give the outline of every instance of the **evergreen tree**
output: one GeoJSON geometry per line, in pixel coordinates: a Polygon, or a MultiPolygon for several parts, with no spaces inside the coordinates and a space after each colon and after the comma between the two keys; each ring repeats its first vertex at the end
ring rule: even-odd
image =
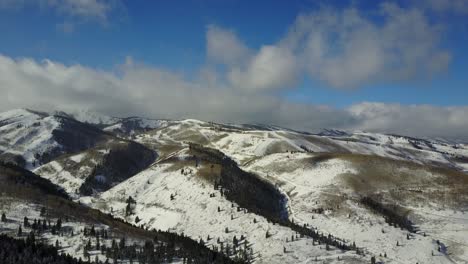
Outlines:
{"type": "Polygon", "coordinates": [[[56,225],[57,230],[60,230],[62,227],[62,220],[60,217],[57,221],[55,227],[56,225]]]}
{"type": "Polygon", "coordinates": [[[99,250],[101,246],[100,243],[100,239],[98,235],[96,238],[96,250],[99,250]]]}
{"type": "Polygon", "coordinates": [[[6,222],[7,220],[5,213],[3,212],[1,216],[1,222],[6,222]]]}
{"type": "Polygon", "coordinates": [[[68,255],[59,255],[56,248],[40,243],[36,244],[32,234],[30,234],[26,241],[19,239],[14,239],[4,235],[0,235],[0,263],[5,264],[76,264],[83,264],[83,262],[71,257],[68,255]]]}
{"type": "Polygon", "coordinates": [[[133,210],[133,206],[137,205],[136,204],[136,201],[130,196],[129,196],[126,201],[127,204],[126,209],[126,216],[132,215],[134,213],[133,210]]]}
{"type": "Polygon", "coordinates": [[[40,212],[40,216],[45,216],[46,214],[46,208],[44,207],[42,207],[40,212]]]}
{"type": "Polygon", "coordinates": [[[119,243],[119,247],[120,249],[124,249],[126,245],[126,241],[125,237],[122,237],[119,243]]]}
{"type": "Polygon", "coordinates": [[[83,249],[83,256],[86,258],[90,257],[89,256],[88,248],[86,245],[83,249]]]}

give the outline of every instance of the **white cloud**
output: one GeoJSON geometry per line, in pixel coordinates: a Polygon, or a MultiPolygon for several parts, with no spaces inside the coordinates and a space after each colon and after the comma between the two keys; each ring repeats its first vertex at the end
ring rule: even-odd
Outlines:
{"type": "Polygon", "coordinates": [[[215,25],[209,25],[207,28],[206,37],[207,49],[207,53],[208,59],[216,63],[220,63],[228,65],[237,65],[243,62],[248,59],[250,51],[240,39],[236,35],[233,31],[227,30],[215,25]]]}
{"type": "Polygon", "coordinates": [[[0,54],[0,112],[13,108],[24,107],[48,110],[60,109],[65,110],[88,109],[119,116],[139,115],[158,118],[196,118],[224,122],[273,124],[301,130],[316,131],[322,128],[357,129],[379,132],[387,132],[418,136],[438,136],[468,140],[466,133],[468,129],[468,107],[440,107],[424,105],[405,106],[396,104],[368,103],[357,104],[347,109],[341,109],[304,103],[297,103],[264,94],[248,94],[207,84],[211,78],[201,78],[195,81],[186,79],[183,75],[136,63],[130,58],[115,72],[101,71],[79,65],[66,65],[48,60],[40,62],[30,59],[14,59],[0,54]]]}
{"type": "Polygon", "coordinates": [[[258,91],[292,87],[291,86],[296,82],[297,74],[297,62],[295,57],[290,50],[275,46],[263,46],[258,53],[252,58],[245,68],[239,67],[232,68],[228,74],[228,79],[234,87],[248,91],[258,91]]]}
{"type": "MultiPolygon", "coordinates": [[[[315,131],[322,128],[355,129],[420,136],[438,136],[468,140],[468,135],[462,131],[468,131],[468,107],[440,107],[425,105],[406,106],[397,104],[367,103],[356,104],[346,109],[292,102],[271,94],[270,90],[291,88],[304,76],[323,81],[334,87],[346,89],[366,84],[422,78],[446,70],[451,59],[451,54],[440,47],[441,28],[429,21],[420,9],[401,9],[396,4],[381,4],[378,14],[364,14],[353,7],[341,10],[326,8],[298,16],[288,32],[280,41],[263,45],[257,50],[250,48],[232,31],[213,25],[207,26],[207,65],[201,68],[197,77],[190,79],[179,73],[138,63],[130,57],[114,71],[102,71],[80,65],[66,65],[49,60],[15,59],[0,54],[0,111],[18,107],[71,110],[88,109],[114,115],[140,115],[163,118],[195,118],[225,122],[269,123],[301,130],[315,131]]],[[[45,6],[71,17],[106,20],[116,1],[86,0],[38,0],[45,6]]],[[[20,7],[30,2],[25,0],[14,3],[10,0],[0,0],[0,7],[20,7]]],[[[56,26],[62,30],[74,30],[65,24],[56,26]]]]}
{"type": "Polygon", "coordinates": [[[451,60],[451,53],[441,48],[442,31],[440,26],[430,22],[421,9],[414,8],[404,9],[392,3],[380,4],[377,14],[365,14],[352,7],[343,9],[323,8],[308,14],[299,15],[287,34],[279,42],[263,46],[257,51],[249,50],[246,46],[234,33],[215,26],[209,27],[207,34],[208,43],[207,48],[207,55],[228,66],[227,75],[233,87],[257,92],[289,87],[306,74],[313,79],[322,81],[333,87],[343,89],[356,88],[363,85],[391,81],[402,81],[416,79],[430,79],[432,75],[446,71],[451,60]]]}
{"type": "Polygon", "coordinates": [[[324,8],[316,12],[299,16],[282,44],[296,51],[303,59],[302,63],[312,78],[321,80],[337,88],[354,88],[361,85],[385,81],[398,81],[416,78],[423,78],[447,69],[451,58],[450,53],[440,48],[441,31],[438,26],[431,24],[422,12],[416,9],[403,9],[393,4],[386,3],[381,5],[378,17],[381,22],[376,22],[353,7],[342,10],[324,8]]]}
{"type": "Polygon", "coordinates": [[[456,107],[441,107],[430,105],[409,105],[376,103],[371,103],[367,102],[351,106],[347,111],[356,119],[356,123],[349,128],[355,129],[380,132],[419,136],[438,137],[447,137],[468,140],[466,133],[468,126],[468,120],[466,117],[468,113],[468,106],[456,107]]]}
{"type": "Polygon", "coordinates": [[[215,25],[209,25],[206,32],[207,50],[207,58],[209,62],[223,64],[227,66],[227,79],[230,83],[232,87],[245,91],[255,91],[255,92],[287,87],[293,84],[296,80],[297,68],[297,62],[294,55],[290,50],[276,46],[268,45],[262,46],[256,54],[242,42],[233,31],[228,30],[215,25]]]}

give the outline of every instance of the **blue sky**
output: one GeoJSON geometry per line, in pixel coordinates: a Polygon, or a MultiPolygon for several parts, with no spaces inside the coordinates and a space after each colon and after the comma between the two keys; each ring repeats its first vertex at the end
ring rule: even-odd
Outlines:
{"type": "MultiPolygon", "coordinates": [[[[1,10],[0,29],[4,36],[0,49],[0,53],[13,57],[31,57],[40,60],[46,58],[69,64],[77,63],[97,68],[110,69],[123,61],[128,56],[145,63],[191,74],[204,64],[206,55],[205,34],[207,25],[214,24],[233,30],[252,48],[258,48],[262,45],[274,43],[283,36],[298,14],[313,11],[321,6],[313,1],[220,1],[146,1],[124,1],[124,7],[119,6],[109,16],[108,21],[89,21],[66,17],[52,10],[40,9],[34,6],[1,10]],[[78,24],[72,32],[66,33],[58,29],[58,25],[65,22],[78,24]]],[[[284,95],[293,100],[306,101],[343,107],[362,101],[399,102],[405,104],[463,105],[467,103],[466,93],[468,57],[465,45],[468,43],[468,31],[458,24],[468,22],[461,16],[446,22],[447,31],[441,44],[451,50],[453,59],[448,70],[430,78],[424,78],[399,82],[385,82],[362,86],[351,91],[329,88],[327,84],[305,78],[303,82],[297,84],[297,90],[289,91],[284,95]]],[[[355,4],[364,11],[371,13],[376,6],[375,1],[362,1],[355,4]]],[[[340,7],[346,6],[345,1],[334,1],[333,5],[340,7]]]]}
{"type": "MultiPolygon", "coordinates": [[[[289,1],[193,0],[189,1],[51,0],[22,1],[0,0],[0,31],[2,35],[0,54],[12,72],[3,87],[29,85],[23,90],[40,94],[33,99],[20,101],[19,88],[7,88],[8,100],[2,103],[7,107],[63,108],[73,102],[74,107],[82,107],[117,115],[127,113],[176,118],[192,115],[199,118],[234,121],[264,121],[296,126],[294,122],[285,122],[275,117],[293,115],[305,107],[307,111],[325,108],[322,119],[328,119],[327,114],[338,112],[353,112],[352,116],[329,123],[318,123],[322,126],[348,127],[347,119],[361,119],[351,109],[360,107],[369,102],[379,105],[387,115],[388,105],[397,105],[401,108],[427,105],[441,112],[454,107],[463,108],[467,106],[468,62],[468,0],[395,1],[289,1]],[[149,106],[147,102],[137,103],[119,99],[124,107],[119,109],[103,99],[90,102],[89,98],[101,98],[102,94],[93,94],[92,88],[103,86],[122,92],[132,76],[140,76],[125,92],[148,95],[164,95],[165,100],[175,99],[174,105],[184,104],[180,93],[200,93],[215,94],[246,103],[254,98],[263,104],[257,109],[229,109],[229,114],[215,115],[216,106],[189,108],[171,112],[149,106]],[[53,104],[40,96],[53,92],[56,100],[53,104]],[[270,110],[280,106],[285,112],[277,112],[270,110]],[[168,88],[151,87],[151,83],[162,85],[168,88]],[[66,73],[74,77],[60,79],[66,73]],[[36,77],[41,82],[28,82],[36,77]],[[48,83],[53,89],[40,86],[48,83]],[[83,103],[76,98],[86,98],[83,103]]],[[[309,118],[305,116],[299,122],[303,123],[309,118]]],[[[303,128],[317,128],[315,124],[303,128]]],[[[353,124],[352,129],[363,124],[353,124]]],[[[402,115],[394,112],[391,117],[402,115]]]]}

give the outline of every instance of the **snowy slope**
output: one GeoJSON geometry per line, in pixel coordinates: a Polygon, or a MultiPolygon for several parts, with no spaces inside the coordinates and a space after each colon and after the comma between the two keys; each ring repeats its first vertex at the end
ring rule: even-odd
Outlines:
{"type": "Polygon", "coordinates": [[[53,139],[52,131],[58,129],[60,126],[60,121],[53,117],[23,109],[19,109],[6,112],[0,114],[0,153],[6,152],[23,157],[27,166],[32,167],[36,166],[35,162],[38,160],[37,155],[41,155],[55,149],[60,148],[60,144],[53,139]]]}
{"type": "Polygon", "coordinates": [[[79,193],[86,194],[107,189],[124,180],[132,176],[153,163],[157,155],[152,151],[137,143],[129,141],[115,139],[78,153],[69,155],[64,155],[35,169],[34,172],[49,180],[55,184],[62,187],[69,195],[75,196],[79,193]]]}
{"type": "Polygon", "coordinates": [[[423,164],[447,166],[463,171],[468,171],[468,147],[464,144],[453,144],[437,140],[418,139],[394,135],[360,132],[348,133],[332,131],[315,135],[277,128],[275,131],[271,127],[260,130],[248,129],[243,126],[224,125],[194,120],[183,120],[179,121],[170,121],[160,128],[138,135],[135,140],[144,143],[157,146],[185,146],[188,141],[219,149],[242,165],[252,159],[270,154],[291,151],[339,153],[350,153],[374,155],[402,160],[406,160],[423,164]]]}
{"type": "Polygon", "coordinates": [[[290,151],[344,153],[352,153],[373,155],[411,161],[423,164],[447,166],[463,171],[468,171],[468,145],[441,140],[421,139],[402,136],[363,132],[347,132],[336,130],[325,130],[317,134],[305,133],[274,126],[264,125],[250,125],[220,124],[192,119],[182,120],[164,120],[135,117],[124,118],[110,117],[88,111],[78,111],[69,115],[80,121],[98,125],[107,131],[123,137],[128,137],[155,147],[163,147],[163,153],[168,146],[177,147],[185,146],[185,142],[195,142],[207,146],[220,149],[241,164],[254,158],[269,154],[290,151]]]}
{"type": "MultiPolygon", "coordinates": [[[[285,153],[266,156],[249,164],[248,169],[278,184],[289,196],[289,205],[291,209],[291,218],[298,222],[307,223],[324,231],[339,235],[343,238],[352,241],[365,248],[368,253],[376,256],[387,253],[387,258],[379,258],[386,263],[453,263],[467,263],[462,261],[468,260],[468,251],[466,247],[468,234],[468,218],[464,210],[468,209],[463,197],[467,197],[467,192],[462,192],[459,198],[464,206],[451,206],[452,210],[439,211],[444,207],[448,207],[448,203],[438,200],[429,186],[438,189],[442,186],[432,182],[447,176],[423,170],[418,171],[410,165],[405,168],[405,164],[398,164],[397,174],[419,178],[408,181],[408,188],[399,190],[400,199],[393,199],[394,203],[405,206],[412,211],[409,216],[421,230],[407,239],[408,231],[389,226],[381,215],[376,214],[369,210],[359,202],[359,195],[381,194],[385,197],[399,187],[400,179],[377,179],[377,187],[372,179],[367,179],[368,175],[364,167],[375,161],[367,161],[359,162],[344,158],[319,159],[313,154],[296,153],[296,154],[285,153]],[[447,256],[438,252],[436,240],[440,240],[456,253],[447,256]],[[347,180],[350,176],[367,182],[363,183],[365,190],[359,190],[347,180]],[[411,188],[415,182],[427,189],[413,194],[411,188]],[[314,212],[318,208],[325,208],[324,213],[314,212]],[[422,201],[418,200],[419,196],[424,197],[422,201]],[[431,255],[434,251],[437,258],[431,255]]],[[[385,174],[390,168],[383,163],[375,166],[382,169],[377,173],[385,174]]]]}
{"type": "MultiPolygon", "coordinates": [[[[59,249],[60,253],[68,254],[77,258],[87,259],[84,255],[84,248],[90,238],[84,236],[82,231],[85,227],[90,228],[92,224],[98,229],[110,230],[110,227],[105,225],[72,220],[63,224],[63,230],[67,230],[65,232],[54,234],[48,232],[38,236],[49,244],[54,246],[57,241],[59,244],[59,249]]],[[[8,222],[0,224],[3,233],[18,238],[26,238],[27,234],[33,230],[23,225],[23,220],[25,216],[32,220],[35,219],[43,219],[44,217],[40,213],[42,207],[40,204],[30,203],[0,199],[0,211],[4,212],[8,212],[8,222]],[[17,234],[18,226],[22,226],[23,236],[18,236],[17,234]]],[[[106,260],[106,256],[98,250],[90,250],[91,259],[93,260],[97,259],[103,262],[106,260]]],[[[111,236],[110,238],[101,240],[100,244],[110,247],[112,243],[112,239],[120,239],[120,236],[111,236]]],[[[57,222],[58,218],[49,218],[49,219],[53,223],[57,222]]],[[[133,242],[141,242],[137,240],[129,240],[133,242]]]]}
{"type": "Polygon", "coordinates": [[[70,117],[74,119],[83,123],[85,123],[97,125],[106,125],[113,124],[119,121],[120,119],[121,118],[113,117],[109,116],[92,111],[88,110],[75,110],[77,111],[65,112],[61,111],[57,111],[50,113],[53,115],[62,115],[70,117]]]}
{"type": "Polygon", "coordinates": [[[361,263],[364,258],[351,252],[343,252],[332,249],[327,251],[323,245],[312,245],[312,239],[296,237],[296,233],[289,228],[271,224],[265,219],[255,214],[237,210],[237,206],[228,201],[217,191],[213,190],[213,186],[200,177],[199,172],[194,163],[185,162],[183,153],[180,158],[184,165],[179,169],[178,163],[168,163],[158,164],[147,170],[133,177],[95,198],[87,197],[82,198],[81,202],[88,204],[105,212],[110,212],[131,222],[135,222],[137,216],[140,220],[139,225],[144,223],[145,227],[181,232],[195,239],[202,239],[210,245],[219,246],[218,239],[222,242],[231,243],[235,235],[239,240],[242,235],[251,243],[254,253],[258,258],[255,263],[306,263],[317,258],[322,261],[327,260],[330,264],[338,261],[338,257],[348,263],[361,263]],[[137,201],[134,215],[125,217],[126,199],[130,196],[137,201]],[[291,236],[295,236],[295,241],[290,242],[291,236]],[[266,238],[267,231],[271,236],[266,238]],[[228,227],[228,234],[224,231],[228,227]],[[185,173],[181,173],[182,168],[185,173]],[[214,193],[214,197],[209,196],[214,193]]]}
{"type": "Polygon", "coordinates": [[[102,129],[105,131],[110,132],[123,137],[131,137],[135,135],[152,129],[159,128],[163,126],[168,122],[164,120],[150,119],[136,117],[130,117],[126,118],[121,118],[114,123],[106,126],[102,129]]]}
{"type": "Polygon", "coordinates": [[[33,230],[36,241],[57,246],[60,253],[66,253],[78,258],[86,259],[91,264],[97,259],[103,262],[119,257],[119,261],[113,263],[136,263],[136,256],[131,252],[141,252],[145,248],[145,257],[148,257],[149,250],[154,246],[156,256],[149,257],[154,258],[174,259],[169,263],[186,263],[188,257],[195,263],[206,263],[203,261],[209,259],[216,263],[240,263],[227,261],[227,256],[220,254],[216,254],[204,245],[179,234],[142,229],[124,222],[111,216],[70,200],[66,194],[58,190],[56,186],[34,174],[17,166],[0,164],[0,212],[2,216],[0,223],[0,233],[23,239],[33,230]],[[120,250],[116,251],[117,242],[120,250]],[[89,258],[87,257],[85,252],[89,252],[89,258]],[[84,249],[88,243],[89,249],[84,249]],[[122,237],[126,242],[122,243],[122,237]],[[61,225],[58,225],[60,219],[61,225]]]}
{"type": "MultiPolygon", "coordinates": [[[[109,119],[111,123],[101,126],[105,131],[134,140],[157,152],[159,157],[152,166],[104,191],[93,196],[74,196],[82,203],[144,227],[183,233],[196,240],[203,239],[210,246],[219,247],[218,239],[232,245],[233,237],[245,236],[252,245],[256,258],[254,263],[312,263],[316,258],[324,263],[370,263],[371,256],[384,263],[468,263],[468,218],[466,214],[468,207],[468,145],[440,140],[423,139],[374,133],[328,130],[318,134],[304,133],[272,126],[219,124],[191,119],[185,120],[155,120],[137,118],[109,119]],[[237,209],[237,205],[216,191],[208,175],[218,168],[202,163],[198,167],[188,147],[190,142],[219,150],[237,162],[241,169],[254,173],[286,194],[288,198],[289,219],[300,225],[308,224],[324,234],[333,234],[349,243],[355,242],[365,253],[365,258],[353,251],[342,252],[333,248],[329,250],[308,238],[297,235],[291,228],[273,224],[257,214],[237,209]],[[408,236],[409,231],[389,225],[384,214],[371,209],[361,202],[363,197],[374,197],[412,221],[419,231],[408,236]],[[126,201],[130,195],[137,201],[133,214],[126,216],[126,201]],[[447,248],[448,252],[438,252],[439,247],[447,248]],[[273,236],[267,238],[266,232],[273,236]]],[[[101,157],[89,149],[63,156],[35,170],[73,195],[101,157]]],[[[13,124],[42,121],[48,117],[26,111],[26,113],[4,113],[1,120],[12,120],[0,124],[0,129],[13,124]]],[[[14,125],[8,131],[5,142],[16,142],[14,125]]],[[[91,118],[87,120],[95,124],[104,124],[105,119],[91,118]]],[[[14,144],[8,151],[19,149],[20,144],[14,144]]],[[[107,151],[105,147],[93,151],[107,151]]],[[[22,130],[15,133],[27,134],[22,130]]]]}
{"type": "MultiPolygon", "coordinates": [[[[408,231],[389,226],[381,215],[376,214],[360,204],[355,189],[344,180],[345,175],[360,175],[364,173],[360,164],[346,158],[314,159],[315,154],[305,153],[282,153],[269,155],[251,162],[247,169],[280,186],[289,196],[290,218],[299,223],[306,223],[318,228],[320,232],[337,235],[349,242],[354,242],[365,251],[367,257],[363,258],[352,251],[344,252],[333,250],[328,251],[322,246],[312,244],[312,240],[305,237],[291,243],[291,236],[297,235],[289,228],[271,224],[261,216],[237,210],[237,206],[223,197],[202,176],[208,167],[208,163],[197,167],[184,150],[171,158],[171,162],[161,162],[96,197],[81,197],[81,202],[134,223],[142,224],[146,227],[181,232],[195,239],[205,239],[210,236],[209,244],[216,246],[218,238],[222,241],[232,241],[233,237],[245,236],[259,257],[256,263],[308,263],[316,258],[329,261],[326,263],[339,263],[338,257],[346,263],[354,263],[370,262],[370,256],[375,256],[385,263],[449,263],[465,261],[468,253],[459,243],[466,243],[468,219],[462,211],[452,211],[438,212],[445,217],[427,216],[421,212],[436,212],[442,205],[429,197],[432,204],[407,202],[416,209],[411,215],[421,231],[407,239],[408,231]],[[125,216],[126,200],[130,196],[138,202],[133,215],[125,216]],[[457,251],[449,256],[438,252],[436,240],[457,251]],[[317,213],[312,210],[321,207],[326,208],[325,213],[317,213]],[[266,230],[274,236],[265,238],[266,230]],[[227,226],[230,233],[224,233],[227,226]],[[283,252],[285,246],[287,254],[283,252]]],[[[409,165],[407,169],[430,182],[431,177],[443,177],[426,171],[417,171],[409,165]]],[[[380,191],[375,185],[368,192],[380,191]]],[[[393,186],[391,181],[386,185],[393,186]]]]}
{"type": "Polygon", "coordinates": [[[28,168],[36,168],[42,164],[50,161],[63,154],[72,153],[93,147],[97,144],[110,140],[113,137],[94,127],[63,116],[47,114],[24,109],[18,109],[0,113],[0,158],[8,161],[10,156],[15,156],[18,164],[28,168]]]}

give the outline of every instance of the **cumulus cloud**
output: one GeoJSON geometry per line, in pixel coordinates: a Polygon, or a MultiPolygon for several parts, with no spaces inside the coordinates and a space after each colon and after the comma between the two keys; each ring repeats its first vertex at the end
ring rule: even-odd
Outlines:
{"type": "Polygon", "coordinates": [[[306,74],[313,79],[322,81],[333,87],[343,89],[357,88],[362,85],[391,81],[402,81],[416,79],[426,79],[447,69],[451,60],[451,53],[441,47],[441,38],[443,33],[439,25],[430,22],[421,9],[414,8],[404,9],[393,3],[383,3],[376,14],[363,13],[354,7],[340,9],[325,7],[307,14],[299,15],[287,34],[279,42],[262,46],[259,50],[247,52],[245,44],[232,32],[217,27],[208,29],[208,41],[207,52],[210,57],[218,58],[218,62],[224,62],[229,68],[227,75],[233,87],[254,91],[262,91],[289,87],[306,74]]]}
{"type": "Polygon", "coordinates": [[[149,117],[178,119],[185,118],[196,118],[221,122],[250,123],[265,123],[314,132],[324,128],[351,129],[396,133],[417,136],[433,136],[468,140],[468,136],[463,132],[468,130],[468,107],[439,107],[422,105],[406,106],[395,104],[369,103],[356,104],[346,109],[338,109],[327,106],[291,102],[281,98],[264,94],[246,94],[233,89],[222,89],[207,84],[204,78],[189,80],[183,75],[138,63],[129,58],[114,72],[102,71],[80,65],[66,65],[49,60],[39,61],[28,59],[14,59],[0,54],[0,85],[1,89],[0,112],[13,108],[24,107],[46,110],[66,110],[87,109],[118,116],[140,115],[149,117]]]}
{"type": "Polygon", "coordinates": [[[431,24],[422,12],[417,9],[403,9],[394,4],[386,3],[380,6],[378,18],[382,22],[377,22],[353,7],[342,10],[325,8],[317,12],[299,16],[284,41],[284,45],[293,48],[303,59],[303,64],[312,78],[318,79],[338,88],[354,88],[360,85],[386,81],[397,81],[423,77],[434,74],[447,69],[451,57],[450,53],[440,47],[441,32],[438,26],[431,24]]]}
{"type": "Polygon", "coordinates": [[[235,67],[230,70],[227,77],[233,86],[248,91],[255,91],[255,92],[267,90],[291,87],[296,81],[297,75],[297,62],[295,57],[290,50],[275,46],[263,46],[260,50],[249,62],[246,67],[235,67]]]}
{"type": "Polygon", "coordinates": [[[216,63],[220,63],[233,66],[234,65],[238,65],[244,63],[248,58],[251,51],[247,47],[237,36],[233,31],[225,29],[215,25],[210,25],[207,27],[206,38],[206,45],[208,59],[216,63]]]}
{"type": "MultiPolygon", "coordinates": [[[[184,74],[135,62],[129,57],[113,71],[103,71],[77,64],[67,65],[49,60],[39,61],[27,58],[17,59],[0,54],[0,111],[18,107],[27,107],[48,110],[66,110],[87,109],[118,116],[139,115],[158,118],[196,118],[221,122],[250,123],[268,123],[300,130],[315,131],[324,128],[359,130],[410,135],[455,138],[468,140],[468,135],[462,131],[468,131],[468,107],[439,107],[427,105],[407,105],[375,103],[359,103],[345,109],[289,101],[270,92],[276,89],[292,88],[305,76],[322,81],[336,88],[354,88],[364,84],[422,78],[446,70],[452,55],[441,47],[440,39],[443,33],[440,27],[432,22],[418,9],[403,9],[396,5],[387,3],[380,5],[378,14],[365,14],[352,7],[338,10],[326,7],[298,17],[285,35],[277,43],[267,43],[256,49],[249,48],[234,31],[210,24],[206,29],[207,55],[207,64],[198,70],[198,76],[189,78],[184,74]]],[[[37,0],[67,16],[99,19],[106,19],[115,1],[93,0],[37,0]]],[[[0,7],[21,6],[30,2],[26,0],[15,2],[10,0],[0,0],[0,7]]],[[[72,32],[73,28],[64,23],[57,28],[72,32]]]]}
{"type": "Polygon", "coordinates": [[[430,105],[406,105],[396,104],[374,103],[365,102],[350,107],[347,111],[356,119],[356,123],[349,129],[355,129],[378,132],[393,133],[407,135],[435,137],[447,137],[467,140],[466,132],[468,128],[468,120],[466,117],[468,110],[468,106],[458,107],[441,107],[430,105]]]}
{"type": "Polygon", "coordinates": [[[257,53],[247,47],[238,37],[234,32],[215,25],[210,25],[207,27],[206,38],[207,44],[206,48],[208,61],[217,64],[222,64],[228,66],[227,75],[227,79],[232,86],[241,90],[250,92],[251,91],[255,92],[287,87],[293,85],[297,76],[297,62],[293,53],[288,49],[272,45],[263,45],[257,53]]]}
{"type": "Polygon", "coordinates": [[[327,107],[302,104],[293,104],[275,97],[264,95],[251,95],[247,96],[228,89],[221,89],[209,86],[203,82],[191,81],[186,80],[182,75],[137,63],[129,58],[116,72],[110,72],[100,71],[79,65],[66,65],[48,60],[40,62],[30,59],[14,59],[4,56],[0,56],[0,85],[3,95],[0,99],[0,111],[18,107],[28,107],[48,110],[59,109],[67,110],[90,109],[108,114],[125,116],[134,114],[152,117],[169,118],[199,118],[209,120],[228,122],[269,123],[291,126],[296,122],[305,122],[311,118],[315,119],[317,125],[324,127],[333,127],[342,122],[339,111],[327,107]],[[289,119],[290,113],[297,117],[293,120],[289,119]],[[330,118],[331,114],[337,112],[334,118],[330,118]]]}

